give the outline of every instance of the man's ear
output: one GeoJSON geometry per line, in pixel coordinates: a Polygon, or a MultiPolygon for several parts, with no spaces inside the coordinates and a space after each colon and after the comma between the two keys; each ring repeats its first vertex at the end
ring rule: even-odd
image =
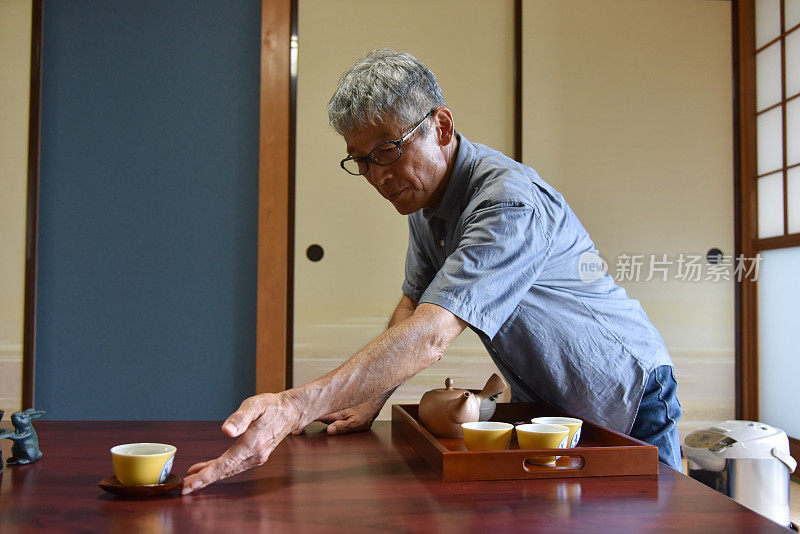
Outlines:
{"type": "Polygon", "coordinates": [[[447,106],[440,106],[432,115],[434,130],[437,138],[437,142],[442,146],[445,146],[451,143],[455,134],[454,122],[452,114],[447,106]]]}

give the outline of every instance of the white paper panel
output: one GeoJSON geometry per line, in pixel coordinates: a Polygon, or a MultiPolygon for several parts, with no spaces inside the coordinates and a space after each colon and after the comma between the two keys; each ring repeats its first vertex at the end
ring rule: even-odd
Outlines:
{"type": "Polygon", "coordinates": [[[779,36],[780,32],[780,0],[756,0],[756,48],[759,48],[771,40],[779,36]]]}
{"type": "MultiPolygon", "coordinates": [[[[708,0],[523,0],[523,162],[532,166],[567,199],[609,263],[625,251],[640,250],[668,253],[672,259],[691,250],[707,250],[711,243],[728,243],[720,249],[733,249],[732,155],[731,46],[731,2],[708,0]],[[666,153],[685,154],[684,158],[665,158],[666,153]],[[614,123],[613,135],[608,135],[609,123],[614,123]]],[[[682,435],[711,421],[734,418],[734,286],[732,281],[683,282],[674,278],[664,282],[642,276],[640,282],[622,282],[626,290],[638,299],[660,331],[674,361],[684,410],[679,426],[682,435]]],[[[481,100],[480,93],[472,91],[473,99],[481,100]]],[[[453,106],[457,124],[460,111],[453,106]]]]}
{"type": "Polygon", "coordinates": [[[796,98],[787,103],[787,162],[789,166],[800,162],[800,98],[796,98]]]}
{"type": "Polygon", "coordinates": [[[797,25],[800,24],[800,0],[786,0],[785,5],[785,23],[784,27],[786,31],[797,25]]]}
{"type": "MultiPolygon", "coordinates": [[[[788,98],[800,93],[800,30],[796,30],[787,36],[785,41],[786,45],[786,94],[788,98]]],[[[799,6],[800,0],[794,0],[799,6]]]]}
{"type": "Polygon", "coordinates": [[[797,379],[800,374],[800,310],[800,275],[800,247],[761,251],[762,260],[759,267],[758,288],[758,332],[759,420],[785,430],[790,437],[800,438],[800,390],[797,386],[797,379]]]}
{"type": "Polygon", "coordinates": [[[779,235],[783,235],[783,188],[782,173],[780,172],[758,179],[757,189],[758,209],[758,238],[774,237],[779,235]]]}
{"type": "Polygon", "coordinates": [[[781,65],[780,42],[777,42],[756,55],[756,82],[757,110],[760,111],[780,101],[782,96],[781,91],[781,65]]]}
{"type": "MultiPolygon", "coordinates": [[[[325,374],[385,329],[387,319],[399,300],[408,235],[408,222],[363,179],[346,175],[337,167],[346,144],[328,125],[326,106],[343,71],[370,49],[386,46],[411,52],[434,72],[457,118],[459,131],[500,151],[514,151],[513,109],[508,103],[513,91],[513,35],[507,31],[513,24],[513,1],[453,0],[395,2],[362,0],[301,0],[297,3],[300,38],[297,83],[297,144],[294,288],[294,336],[293,383],[298,386],[325,374]],[[309,262],[304,253],[312,242],[325,246],[325,256],[322,262],[309,262]],[[334,198],[348,198],[347,209],[330,200],[334,198]],[[460,43],[457,55],[445,43],[460,43]]],[[[477,335],[469,331],[448,347],[445,367],[432,366],[405,382],[384,407],[380,419],[389,418],[392,403],[417,402],[426,390],[442,387],[443,377],[454,376],[458,383],[482,385],[495,367],[477,335]]]]}
{"type": "Polygon", "coordinates": [[[757,116],[757,174],[761,175],[771,171],[775,171],[783,166],[782,142],[782,125],[781,106],[757,116]]]}
{"type": "Polygon", "coordinates": [[[787,176],[787,190],[788,212],[788,233],[800,233],[800,166],[789,170],[787,176]]]}

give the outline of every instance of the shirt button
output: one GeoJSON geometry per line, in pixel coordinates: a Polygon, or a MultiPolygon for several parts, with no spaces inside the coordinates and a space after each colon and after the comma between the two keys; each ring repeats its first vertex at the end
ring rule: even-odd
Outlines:
{"type": "Polygon", "coordinates": [[[439,244],[441,244],[439,245],[443,247],[445,246],[445,242],[444,240],[440,240],[439,244]]]}

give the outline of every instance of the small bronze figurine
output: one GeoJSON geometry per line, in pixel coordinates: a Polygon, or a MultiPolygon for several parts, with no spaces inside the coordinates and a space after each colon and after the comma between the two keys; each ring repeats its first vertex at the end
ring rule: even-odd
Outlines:
{"type": "Polygon", "coordinates": [[[10,439],[13,443],[11,451],[12,455],[7,461],[7,465],[19,465],[28,464],[36,461],[42,457],[42,453],[38,445],[38,439],[31,420],[40,418],[46,412],[33,409],[16,412],[10,417],[15,430],[0,430],[0,439],[10,439]]]}

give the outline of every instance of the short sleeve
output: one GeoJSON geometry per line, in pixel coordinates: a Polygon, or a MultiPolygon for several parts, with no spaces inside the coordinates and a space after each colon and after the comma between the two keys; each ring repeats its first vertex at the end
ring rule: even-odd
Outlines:
{"type": "Polygon", "coordinates": [[[534,208],[522,202],[503,202],[472,212],[465,221],[463,232],[456,250],[450,254],[419,300],[441,306],[484,333],[491,339],[510,316],[533,284],[541,271],[548,253],[548,241],[542,232],[534,208]]]}
{"type": "Polygon", "coordinates": [[[414,301],[418,301],[436,274],[436,269],[426,251],[426,240],[419,229],[411,216],[408,217],[409,229],[409,239],[405,267],[405,278],[402,286],[402,290],[405,295],[414,301]]]}

